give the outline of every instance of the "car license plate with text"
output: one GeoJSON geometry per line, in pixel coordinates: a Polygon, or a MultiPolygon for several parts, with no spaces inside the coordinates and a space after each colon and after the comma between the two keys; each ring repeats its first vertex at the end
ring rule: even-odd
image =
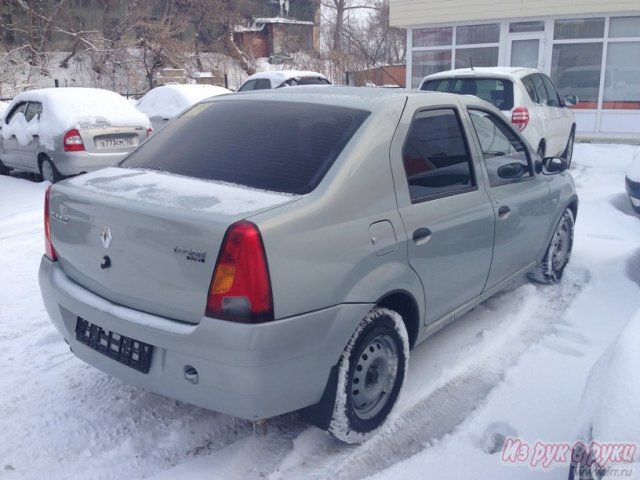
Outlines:
{"type": "Polygon", "coordinates": [[[98,144],[100,148],[111,148],[122,147],[133,146],[132,138],[128,137],[124,137],[122,138],[114,138],[102,139],[98,140],[98,144]]]}

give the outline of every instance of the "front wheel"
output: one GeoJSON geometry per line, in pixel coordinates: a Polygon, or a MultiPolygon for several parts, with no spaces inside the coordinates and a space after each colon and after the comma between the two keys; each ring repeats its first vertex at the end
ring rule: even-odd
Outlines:
{"type": "Polygon", "coordinates": [[[531,278],[539,282],[549,284],[558,282],[561,278],[564,270],[569,261],[573,245],[574,229],[574,215],[571,209],[567,208],[563,213],[551,239],[545,255],[535,271],[530,274],[531,278]]]}
{"type": "Polygon", "coordinates": [[[405,379],[408,364],[409,344],[406,328],[400,315],[394,311],[384,308],[374,308],[361,322],[347,345],[340,359],[334,408],[328,431],[337,438],[347,443],[361,443],[371,437],[384,422],[396,402],[405,379]]]}

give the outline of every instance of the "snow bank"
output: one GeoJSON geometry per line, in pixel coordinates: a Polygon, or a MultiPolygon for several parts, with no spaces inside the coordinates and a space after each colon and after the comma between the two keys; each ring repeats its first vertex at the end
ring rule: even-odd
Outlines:
{"type": "Polygon", "coordinates": [[[15,135],[21,144],[25,145],[31,141],[33,135],[39,135],[41,144],[45,149],[54,150],[54,139],[70,129],[75,128],[81,124],[106,123],[113,126],[142,126],[146,128],[150,126],[149,120],[144,114],[137,110],[119,94],[105,90],[88,88],[48,88],[24,92],[16,96],[7,108],[9,112],[17,103],[27,101],[41,102],[43,106],[40,117],[34,117],[28,125],[29,135],[23,132],[25,127],[26,120],[22,121],[18,113],[9,125],[3,125],[2,132],[2,138],[7,139],[15,135]]]}
{"type": "Polygon", "coordinates": [[[636,442],[640,440],[640,380],[638,376],[640,369],[640,351],[637,347],[640,343],[640,310],[621,332],[617,338],[595,364],[588,377],[578,416],[578,427],[582,437],[589,442],[591,438],[586,437],[591,429],[592,439],[598,442],[636,442]]]}
{"type": "Polygon", "coordinates": [[[633,159],[625,175],[631,180],[635,182],[640,183],[640,148],[637,148],[634,153],[633,159]]]}
{"type": "Polygon", "coordinates": [[[150,90],[136,105],[137,109],[149,117],[160,117],[164,119],[171,119],[190,106],[200,101],[213,96],[230,93],[232,92],[226,88],[210,85],[165,85],[150,90]]]}

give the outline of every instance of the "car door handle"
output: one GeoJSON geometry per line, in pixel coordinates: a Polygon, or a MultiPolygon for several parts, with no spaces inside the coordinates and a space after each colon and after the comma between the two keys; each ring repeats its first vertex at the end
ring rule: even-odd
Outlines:
{"type": "Polygon", "coordinates": [[[413,235],[413,239],[414,243],[418,246],[422,245],[426,243],[431,239],[432,233],[430,229],[424,227],[418,229],[414,231],[413,235]]]}
{"type": "Polygon", "coordinates": [[[501,206],[498,211],[498,216],[503,219],[508,217],[511,211],[509,207],[505,206],[501,206]]]}

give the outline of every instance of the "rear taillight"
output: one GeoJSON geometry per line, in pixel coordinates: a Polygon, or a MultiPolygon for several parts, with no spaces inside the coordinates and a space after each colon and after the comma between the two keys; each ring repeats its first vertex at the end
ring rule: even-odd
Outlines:
{"type": "Polygon", "coordinates": [[[512,114],[511,123],[518,128],[519,131],[523,131],[529,122],[529,113],[527,107],[517,107],[513,109],[512,114]]]}
{"type": "Polygon", "coordinates": [[[63,138],[64,150],[68,152],[81,151],[85,151],[85,147],[79,131],[76,129],[72,129],[65,133],[63,138]]]}
{"type": "Polygon", "coordinates": [[[55,251],[51,242],[50,225],[50,212],[49,201],[50,191],[53,185],[48,185],[45,195],[44,210],[44,219],[45,241],[45,254],[49,259],[53,261],[58,261],[57,256],[55,251]]]}
{"type": "Polygon", "coordinates": [[[264,246],[259,230],[253,223],[246,221],[240,221],[230,226],[225,235],[215,268],[209,291],[205,315],[210,317],[246,323],[259,323],[271,321],[274,317],[271,285],[264,246]]]}
{"type": "Polygon", "coordinates": [[[148,127],[147,130],[147,139],[152,134],[154,130],[153,129],[152,127],[148,127]]]}

